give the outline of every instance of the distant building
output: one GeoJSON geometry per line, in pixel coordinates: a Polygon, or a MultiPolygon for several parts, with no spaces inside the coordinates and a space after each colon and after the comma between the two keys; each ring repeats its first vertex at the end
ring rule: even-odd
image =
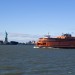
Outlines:
{"type": "Polygon", "coordinates": [[[32,44],[35,44],[35,41],[32,41],[32,44]]]}
{"type": "Polygon", "coordinates": [[[30,41],[25,44],[27,45],[34,45],[35,43],[35,41],[30,41]]]}

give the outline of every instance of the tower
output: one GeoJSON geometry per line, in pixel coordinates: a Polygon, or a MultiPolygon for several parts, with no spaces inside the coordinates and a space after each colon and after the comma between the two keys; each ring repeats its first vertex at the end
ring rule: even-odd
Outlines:
{"type": "Polygon", "coordinates": [[[8,34],[5,30],[5,44],[9,43],[8,42],[8,34]]]}

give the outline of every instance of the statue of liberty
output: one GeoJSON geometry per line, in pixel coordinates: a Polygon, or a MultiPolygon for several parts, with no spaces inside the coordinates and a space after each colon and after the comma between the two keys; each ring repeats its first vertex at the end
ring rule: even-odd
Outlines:
{"type": "Polygon", "coordinates": [[[8,42],[8,34],[5,30],[5,44],[9,43],[8,42]]]}

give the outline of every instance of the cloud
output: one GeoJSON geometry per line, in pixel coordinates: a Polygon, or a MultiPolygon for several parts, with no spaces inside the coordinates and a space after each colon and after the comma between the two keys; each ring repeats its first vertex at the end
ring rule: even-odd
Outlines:
{"type": "MultiPolygon", "coordinates": [[[[29,34],[17,33],[8,33],[8,41],[12,41],[12,40],[20,42],[25,42],[29,41],[36,40],[42,36],[40,35],[35,35],[29,34]]],[[[5,39],[5,33],[0,32],[0,39],[3,40],[5,39]]]]}
{"type": "Polygon", "coordinates": [[[8,33],[8,36],[11,37],[16,37],[27,38],[25,37],[32,38],[37,38],[41,36],[39,35],[35,35],[27,34],[15,33],[8,33]]]}

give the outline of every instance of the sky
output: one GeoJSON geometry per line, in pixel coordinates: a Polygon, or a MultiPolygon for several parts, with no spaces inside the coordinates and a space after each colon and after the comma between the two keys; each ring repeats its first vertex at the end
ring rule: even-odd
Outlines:
{"type": "Polygon", "coordinates": [[[8,33],[8,35],[9,41],[13,40],[23,42],[30,40],[35,40],[39,38],[40,36],[48,34],[48,33],[53,36],[57,36],[62,34],[63,33],[70,33],[74,35],[75,35],[75,0],[0,0],[0,40],[4,40],[5,35],[5,31],[9,32],[8,33]]]}

